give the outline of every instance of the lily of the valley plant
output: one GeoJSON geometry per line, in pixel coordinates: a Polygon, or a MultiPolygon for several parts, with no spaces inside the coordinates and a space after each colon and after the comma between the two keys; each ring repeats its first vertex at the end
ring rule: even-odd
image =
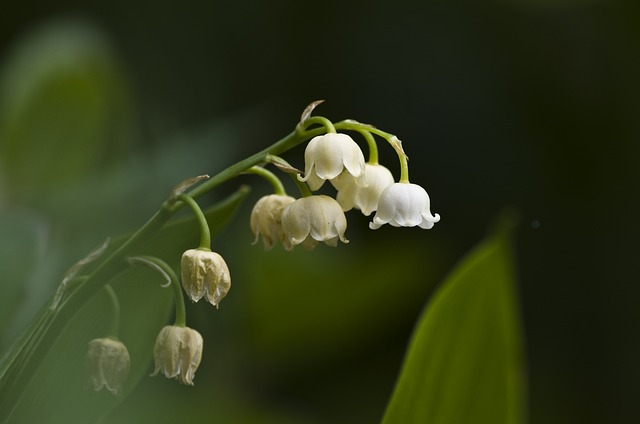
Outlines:
{"type": "Polygon", "coordinates": [[[356,209],[368,217],[375,212],[369,227],[374,230],[386,225],[431,229],[441,216],[430,212],[430,199],[424,188],[409,181],[408,159],[401,142],[395,135],[353,120],[346,120],[334,123],[323,117],[310,115],[319,102],[314,102],[306,108],[294,131],[270,146],[211,177],[201,176],[184,181],[174,188],[153,217],[109,255],[104,255],[106,244],[72,267],[65,276],[49,306],[36,325],[47,330],[35,333],[11,353],[8,369],[21,369],[20,373],[5,372],[0,389],[0,405],[11,401],[11,391],[32,365],[49,352],[51,335],[61,331],[88,299],[104,290],[109,296],[111,308],[109,331],[101,337],[87,342],[86,362],[88,387],[97,391],[104,389],[115,395],[121,393],[130,368],[144,365],[131,363],[125,341],[119,338],[119,301],[109,282],[120,272],[129,267],[142,265],[154,269],[173,292],[175,303],[175,322],[159,329],[153,353],[155,364],[153,375],[162,374],[188,385],[194,384],[196,371],[205,352],[203,336],[196,330],[188,327],[183,292],[192,303],[204,299],[217,309],[231,288],[231,273],[224,259],[224,246],[212,246],[208,222],[197,200],[210,191],[242,174],[252,174],[265,178],[274,189],[258,200],[252,210],[249,225],[257,243],[260,238],[268,251],[279,242],[286,251],[300,246],[310,250],[322,243],[332,246],[348,242],[346,212],[356,209]],[[186,206],[194,213],[200,233],[200,243],[183,253],[178,271],[159,258],[140,254],[138,248],[153,237],[180,210],[186,206]],[[293,147],[306,142],[303,173],[281,157],[293,147]],[[378,144],[380,140],[392,147],[397,154],[398,166],[378,164],[378,144]],[[287,193],[276,173],[292,176],[300,193],[287,193]],[[316,193],[322,186],[336,196],[316,193]],[[90,262],[98,263],[85,273],[85,265],[90,262]],[[390,170],[397,169],[400,173],[397,182],[390,170]],[[367,161],[360,144],[367,146],[367,161]]]}

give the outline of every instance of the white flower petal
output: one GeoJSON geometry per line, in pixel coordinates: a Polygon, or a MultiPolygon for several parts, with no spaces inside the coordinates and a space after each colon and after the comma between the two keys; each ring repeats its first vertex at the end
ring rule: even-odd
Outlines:
{"type": "Polygon", "coordinates": [[[282,225],[285,236],[292,245],[302,244],[308,248],[312,248],[316,244],[308,240],[319,242],[324,242],[330,245],[335,245],[338,238],[345,243],[349,242],[344,236],[347,226],[346,218],[339,204],[333,198],[323,195],[317,195],[301,198],[286,206],[282,215],[282,225]]]}
{"type": "Polygon", "coordinates": [[[315,137],[310,141],[305,150],[305,172],[304,176],[298,177],[300,181],[307,182],[310,188],[315,191],[321,187],[325,180],[333,180],[339,177],[343,173],[347,173],[352,175],[356,178],[360,178],[359,183],[364,184],[362,177],[364,174],[364,156],[360,148],[351,137],[345,134],[337,133],[328,133],[323,135],[315,137]]]}
{"type": "Polygon", "coordinates": [[[334,186],[339,186],[337,199],[345,211],[347,211],[354,207],[361,210],[364,215],[368,216],[377,209],[379,198],[384,189],[393,184],[394,180],[393,176],[387,168],[381,165],[365,164],[364,187],[355,178],[348,174],[342,176],[338,179],[331,182],[338,182],[334,186]]]}
{"type": "Polygon", "coordinates": [[[385,189],[380,196],[378,204],[378,209],[374,218],[370,225],[370,229],[376,229],[386,223],[395,226],[411,227],[416,226],[426,229],[432,228],[434,223],[440,221],[440,217],[437,213],[434,217],[430,211],[430,200],[426,191],[419,185],[407,183],[394,183],[385,189]]]}

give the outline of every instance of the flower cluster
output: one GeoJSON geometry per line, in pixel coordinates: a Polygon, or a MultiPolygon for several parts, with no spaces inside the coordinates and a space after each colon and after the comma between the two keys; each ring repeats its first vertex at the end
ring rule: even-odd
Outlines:
{"type": "MultiPolygon", "coordinates": [[[[420,186],[409,182],[406,156],[397,137],[383,133],[399,155],[401,166],[401,180],[396,182],[390,170],[377,162],[377,149],[372,152],[373,159],[365,163],[364,155],[356,142],[348,134],[330,132],[314,137],[308,144],[305,151],[305,166],[304,175],[296,175],[299,181],[307,184],[309,190],[318,191],[328,180],[337,190],[336,199],[325,195],[306,195],[296,200],[287,195],[277,194],[262,197],[253,208],[250,224],[257,241],[261,235],[266,248],[270,249],[278,239],[287,251],[299,244],[312,250],[320,241],[335,247],[338,240],[347,243],[345,235],[347,224],[344,212],[358,208],[366,217],[376,212],[370,225],[370,229],[377,229],[387,223],[393,226],[430,228],[441,219],[438,213],[433,215],[430,210],[430,199],[426,191],[420,186]]],[[[370,143],[371,150],[377,148],[370,143]]]]}

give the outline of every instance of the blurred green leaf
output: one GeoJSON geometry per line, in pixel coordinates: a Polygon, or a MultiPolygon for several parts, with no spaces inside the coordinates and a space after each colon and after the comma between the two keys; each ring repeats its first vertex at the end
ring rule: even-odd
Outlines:
{"type": "MultiPolygon", "coordinates": [[[[87,389],[84,362],[88,342],[94,338],[103,337],[109,322],[109,304],[107,296],[98,294],[76,314],[44,358],[31,366],[37,369],[26,370],[35,377],[18,382],[8,397],[0,402],[0,418],[7,423],[41,422],[54,423],[85,423],[94,422],[114,408],[122,399],[104,391],[96,393],[87,389]]],[[[121,301],[121,339],[128,348],[131,359],[131,371],[124,389],[124,398],[143,377],[149,373],[149,365],[157,332],[166,324],[173,302],[170,289],[163,289],[159,286],[164,282],[160,276],[145,268],[134,267],[122,273],[111,282],[121,301]]],[[[170,264],[177,265],[183,251],[193,246],[198,237],[198,228],[193,217],[188,217],[167,225],[148,245],[143,247],[145,253],[156,255],[164,259],[170,264]]],[[[206,211],[213,235],[225,227],[249,191],[243,187],[223,201],[206,211]]],[[[5,358],[16,358],[11,353],[5,358]]]]}
{"type": "Polygon", "coordinates": [[[432,298],[416,328],[396,387],[383,420],[383,424],[408,424],[415,423],[444,424],[467,423],[508,424],[524,422],[525,388],[523,378],[523,360],[521,327],[514,290],[515,281],[510,240],[511,219],[505,217],[499,224],[495,232],[473,250],[448,277],[432,298]]]}
{"type": "Polygon", "coordinates": [[[125,145],[131,110],[124,77],[107,38],[91,24],[78,20],[60,20],[47,23],[26,34],[16,43],[0,69],[0,163],[8,199],[33,201],[64,183],[68,183],[86,176],[109,161],[110,157],[125,145]]]}

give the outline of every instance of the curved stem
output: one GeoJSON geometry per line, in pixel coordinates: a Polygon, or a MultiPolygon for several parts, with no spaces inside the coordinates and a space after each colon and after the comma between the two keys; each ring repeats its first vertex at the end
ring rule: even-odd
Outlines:
{"type": "Polygon", "coordinates": [[[127,260],[132,264],[141,264],[161,273],[165,279],[169,281],[173,291],[176,311],[175,312],[175,326],[186,327],[186,312],[184,298],[181,286],[177,276],[168,264],[159,258],[145,255],[140,256],[131,257],[127,260]]]}
{"type": "Polygon", "coordinates": [[[364,130],[380,136],[388,141],[395,137],[393,134],[383,131],[371,125],[362,123],[357,121],[348,119],[339,122],[334,125],[336,129],[345,130],[352,130],[357,131],[364,130]]]}
{"type": "MultiPolygon", "coordinates": [[[[306,130],[298,128],[288,135],[272,145],[253,155],[227,168],[188,192],[191,197],[195,199],[230,179],[235,177],[255,165],[265,162],[268,155],[278,155],[305,141],[327,132],[324,127],[306,130]]],[[[168,206],[168,209],[173,212],[179,210],[183,205],[180,201],[168,206]]]]}
{"type": "Polygon", "coordinates": [[[263,167],[259,166],[253,166],[246,171],[247,173],[251,173],[262,177],[268,181],[272,186],[275,194],[280,195],[286,195],[286,191],[281,181],[275,174],[263,167]]]}
{"type": "Polygon", "coordinates": [[[207,221],[205,216],[197,202],[192,198],[185,194],[180,194],[177,198],[186,204],[193,212],[196,217],[198,224],[200,228],[200,239],[199,250],[205,250],[210,251],[211,247],[211,240],[210,229],[207,221]]]}
{"type": "Polygon", "coordinates": [[[409,183],[408,164],[408,158],[402,147],[401,141],[397,137],[393,136],[389,141],[396,152],[398,156],[400,163],[401,173],[399,181],[401,183],[409,183]]]}
{"type": "Polygon", "coordinates": [[[295,183],[299,190],[301,195],[301,197],[308,197],[312,195],[312,193],[310,189],[306,183],[299,180],[297,174],[289,174],[295,183]]]}
{"type": "Polygon", "coordinates": [[[377,144],[374,138],[370,132],[362,129],[355,130],[360,133],[365,139],[368,145],[369,149],[369,156],[368,163],[372,165],[378,165],[378,151],[377,144]]]}
{"type": "Polygon", "coordinates": [[[302,124],[305,129],[312,125],[317,124],[321,125],[325,128],[327,133],[335,133],[336,129],[331,121],[321,116],[315,116],[309,118],[305,120],[302,124]]]}
{"type": "Polygon", "coordinates": [[[112,314],[110,326],[107,333],[107,336],[115,340],[119,340],[120,316],[120,305],[118,297],[114,290],[110,284],[107,284],[103,287],[109,298],[111,309],[111,314],[112,314]]]}
{"type": "Polygon", "coordinates": [[[379,135],[389,142],[396,152],[399,157],[401,174],[399,182],[404,183],[409,183],[408,164],[408,157],[404,151],[401,142],[398,137],[390,133],[378,129],[370,125],[361,123],[353,120],[344,120],[335,124],[335,128],[339,129],[356,131],[360,132],[364,131],[379,135]]]}

